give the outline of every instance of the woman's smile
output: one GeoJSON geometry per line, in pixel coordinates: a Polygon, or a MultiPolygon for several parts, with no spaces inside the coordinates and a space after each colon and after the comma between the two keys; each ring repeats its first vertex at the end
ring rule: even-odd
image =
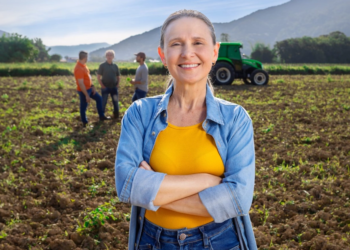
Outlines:
{"type": "Polygon", "coordinates": [[[214,41],[209,28],[203,21],[192,17],[184,17],[171,22],[164,32],[164,45],[158,49],[161,58],[163,62],[167,67],[171,75],[178,84],[178,86],[186,84],[206,86],[208,75],[212,67],[212,63],[216,62],[218,54],[219,44],[214,41]]]}
{"type": "Polygon", "coordinates": [[[201,64],[199,63],[187,63],[185,64],[180,64],[178,65],[181,69],[186,70],[190,70],[198,68],[201,64]]]}

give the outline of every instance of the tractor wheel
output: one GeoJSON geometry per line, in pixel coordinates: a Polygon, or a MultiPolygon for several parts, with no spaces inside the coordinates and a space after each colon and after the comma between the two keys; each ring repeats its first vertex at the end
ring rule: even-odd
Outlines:
{"type": "Polygon", "coordinates": [[[234,80],[235,74],[235,72],[233,67],[230,63],[226,62],[217,62],[213,68],[211,72],[211,76],[213,84],[220,85],[231,85],[234,80]]]}
{"type": "Polygon", "coordinates": [[[251,79],[252,84],[261,86],[263,85],[267,85],[269,80],[269,76],[266,71],[258,69],[255,69],[251,74],[250,81],[251,79]]]}

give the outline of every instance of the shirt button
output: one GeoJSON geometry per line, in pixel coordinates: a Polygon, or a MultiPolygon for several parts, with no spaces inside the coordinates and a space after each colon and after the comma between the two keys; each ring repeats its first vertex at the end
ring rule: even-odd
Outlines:
{"type": "Polygon", "coordinates": [[[152,135],[155,136],[155,132],[153,130],[152,135]]]}
{"type": "Polygon", "coordinates": [[[142,220],[142,217],[140,215],[139,220],[142,220]]]}
{"type": "Polygon", "coordinates": [[[166,113],[165,112],[163,116],[166,117],[166,113]]]}
{"type": "Polygon", "coordinates": [[[182,240],[182,241],[186,239],[187,235],[186,237],[186,234],[182,233],[180,236],[180,240],[182,240]]]}

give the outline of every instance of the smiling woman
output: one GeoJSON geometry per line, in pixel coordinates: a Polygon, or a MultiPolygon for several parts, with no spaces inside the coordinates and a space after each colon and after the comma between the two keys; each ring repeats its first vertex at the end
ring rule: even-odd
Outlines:
{"type": "MultiPolygon", "coordinates": [[[[197,45],[197,54],[199,53],[205,58],[211,55],[213,51],[205,51],[205,49],[210,49],[210,46],[199,46],[201,45],[205,45],[211,41],[216,50],[215,52],[216,54],[214,58],[208,58],[210,63],[210,59],[214,60],[211,65],[204,65],[208,67],[203,71],[205,72],[211,69],[211,66],[215,65],[216,60],[219,47],[216,42],[216,38],[213,24],[210,21],[207,17],[199,12],[196,11],[192,12],[183,12],[176,15],[170,15],[166,21],[163,25],[161,29],[160,47],[158,48],[158,52],[162,59],[164,66],[167,67],[167,64],[164,60],[164,51],[165,47],[174,48],[172,51],[176,53],[174,47],[181,46],[183,41],[186,36],[192,36],[191,39],[193,44],[197,45]],[[171,23],[176,20],[178,20],[177,28],[180,29],[184,26],[186,26],[188,22],[195,22],[190,27],[187,34],[181,31],[173,34],[179,34],[179,37],[171,37],[168,42],[167,46],[165,46],[165,42],[164,40],[167,36],[166,31],[172,28],[173,24],[171,23]],[[202,28],[201,32],[203,36],[194,36],[193,35],[197,34],[194,31],[198,32],[202,28]],[[167,29],[169,25],[171,28],[167,29]]],[[[189,64],[191,63],[189,62],[177,65],[185,70],[199,67],[202,64],[198,63],[189,64]]],[[[213,92],[213,88],[211,82],[206,74],[208,84],[213,92]]],[[[172,76],[169,81],[168,87],[171,85],[173,78],[172,76]]],[[[180,50],[177,48],[178,53],[180,50]]]]}
{"type": "Polygon", "coordinates": [[[245,110],[240,106],[214,97],[212,88],[208,75],[218,56],[219,45],[216,40],[213,26],[207,17],[200,12],[189,10],[181,10],[170,15],[163,25],[158,52],[163,63],[168,69],[172,77],[167,90],[164,95],[138,100],[132,104],[123,117],[121,133],[117,151],[115,171],[117,192],[121,201],[133,204],[129,236],[129,249],[253,249],[257,249],[249,214],[253,196],[255,176],[255,159],[252,121],[245,110]]]}

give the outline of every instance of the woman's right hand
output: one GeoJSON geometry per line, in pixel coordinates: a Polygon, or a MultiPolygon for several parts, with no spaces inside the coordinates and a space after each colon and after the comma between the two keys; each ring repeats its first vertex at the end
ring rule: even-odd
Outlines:
{"type": "Polygon", "coordinates": [[[209,174],[202,174],[205,175],[204,177],[207,182],[208,188],[211,187],[218,185],[222,182],[222,178],[221,177],[209,174]]]}
{"type": "Polygon", "coordinates": [[[154,173],[154,171],[146,161],[142,161],[139,166],[139,168],[141,168],[145,170],[153,171],[154,173]]]}

